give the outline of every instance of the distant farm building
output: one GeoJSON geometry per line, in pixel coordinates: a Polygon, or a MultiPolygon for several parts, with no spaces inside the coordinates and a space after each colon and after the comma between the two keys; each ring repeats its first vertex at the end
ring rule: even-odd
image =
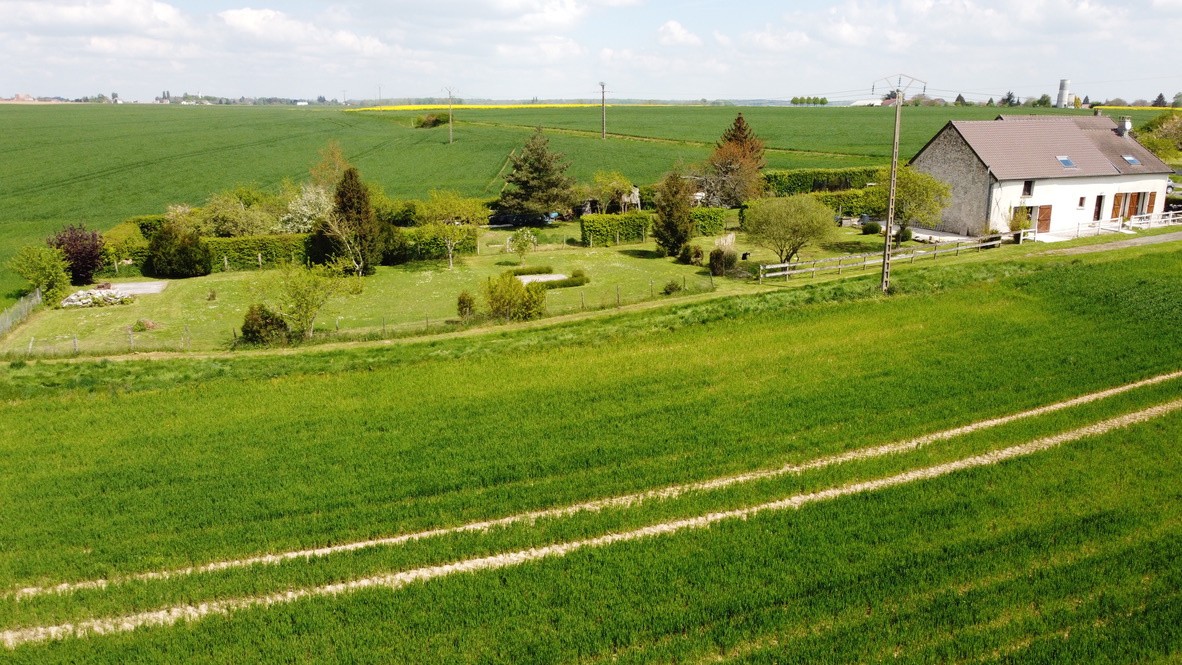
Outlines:
{"type": "Polygon", "coordinates": [[[972,234],[987,229],[1008,230],[1012,218],[1025,213],[1039,232],[1074,231],[1082,224],[1162,213],[1171,168],[1131,137],[1131,121],[1123,117],[1119,124],[1108,117],[1098,116],[999,116],[995,121],[951,121],[911,159],[911,166],[950,184],[953,198],[943,214],[940,230],[972,234]]]}

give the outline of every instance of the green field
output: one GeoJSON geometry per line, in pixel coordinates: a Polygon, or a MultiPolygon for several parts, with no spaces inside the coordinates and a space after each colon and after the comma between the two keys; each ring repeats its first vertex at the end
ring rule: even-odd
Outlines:
{"type": "Polygon", "coordinates": [[[314,597],[228,612],[198,622],[26,644],[2,654],[15,662],[335,661],[414,662],[705,661],[808,662],[972,660],[1166,662],[1182,649],[1180,461],[1171,448],[1182,432],[1182,411],[989,466],[679,532],[602,545],[504,568],[328,596],[315,591],[325,585],[622,533],[966,459],[1178,400],[1182,376],[908,450],[668,496],[279,563],[127,581],[119,578],[245,557],[451,527],[837,455],[1022,411],[1182,369],[1181,250],[1168,244],[1069,258],[1028,257],[899,271],[893,298],[874,297],[874,277],[514,331],[333,351],[147,360],[12,363],[0,372],[0,506],[0,594],[0,642],[27,629],[206,603],[234,604],[296,590],[314,597]],[[114,580],[108,587],[15,598],[13,590],[100,579],[114,580]]]}
{"type": "MultiPolygon", "coordinates": [[[[640,184],[655,182],[676,163],[702,161],[739,110],[745,113],[755,131],[767,141],[769,168],[832,167],[883,164],[889,159],[893,114],[889,108],[856,108],[612,107],[609,114],[611,138],[600,140],[598,109],[554,109],[458,110],[455,144],[447,145],[447,128],[412,129],[413,112],[353,112],[316,108],[69,105],[51,106],[0,105],[0,121],[7,129],[0,138],[6,176],[0,200],[0,264],[22,244],[39,243],[53,230],[78,221],[103,230],[130,216],[163,212],[170,203],[202,204],[211,193],[249,184],[274,189],[285,180],[301,182],[327,142],[337,140],[365,178],[393,196],[422,197],[432,188],[452,189],[471,196],[494,198],[503,184],[499,176],[511,151],[520,147],[534,127],[551,128],[551,146],[567,155],[574,177],[588,182],[598,170],[618,170],[640,184]]],[[[906,108],[902,145],[903,156],[914,154],[948,119],[988,119],[998,112],[987,107],[906,108]]],[[[0,269],[0,299],[10,303],[22,285],[12,274],[0,269]]]]}

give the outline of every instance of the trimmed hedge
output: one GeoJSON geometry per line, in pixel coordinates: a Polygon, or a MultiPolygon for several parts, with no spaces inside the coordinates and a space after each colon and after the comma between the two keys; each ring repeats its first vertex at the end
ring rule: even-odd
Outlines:
{"type": "Polygon", "coordinates": [[[869,182],[873,182],[879,167],[852,167],[837,169],[812,169],[768,170],[763,173],[768,192],[775,196],[787,196],[800,193],[829,192],[864,188],[869,182]]]}
{"type": "MultiPolygon", "coordinates": [[[[383,265],[396,265],[412,261],[447,259],[447,249],[444,240],[437,234],[433,226],[401,227],[387,226],[383,232],[386,243],[382,261],[383,265]]],[[[480,229],[470,225],[466,230],[466,236],[456,247],[454,252],[456,256],[476,253],[480,229]]]]}
{"type": "Polygon", "coordinates": [[[112,268],[116,262],[128,261],[137,266],[142,266],[148,254],[148,241],[142,233],[140,225],[132,218],[117,225],[103,234],[104,242],[104,260],[108,269],[112,268]]]}
{"type": "Polygon", "coordinates": [[[867,189],[855,189],[850,190],[831,192],[819,192],[814,195],[817,199],[835,211],[840,210],[843,216],[859,216],[863,214],[874,216],[883,216],[885,212],[880,204],[881,197],[876,198],[867,196],[867,189]]]}
{"type": "Polygon", "coordinates": [[[552,266],[547,265],[545,266],[524,266],[510,269],[508,272],[512,273],[515,276],[522,276],[546,274],[552,274],[553,270],[552,266]]]}
{"type": "Polygon", "coordinates": [[[284,234],[282,235],[270,235],[206,238],[205,242],[209,248],[213,259],[213,269],[218,272],[259,269],[261,256],[262,268],[269,268],[283,262],[306,263],[308,234],[284,234]]]}
{"type": "Polygon", "coordinates": [[[701,236],[717,236],[722,234],[725,229],[725,221],[726,209],[720,208],[710,208],[705,207],[691,209],[691,220],[695,223],[696,235],[701,236]]]}
{"type": "Polygon", "coordinates": [[[633,242],[643,242],[648,237],[652,222],[652,215],[641,210],[620,214],[597,214],[583,215],[580,219],[581,241],[584,246],[605,246],[633,242]]]}

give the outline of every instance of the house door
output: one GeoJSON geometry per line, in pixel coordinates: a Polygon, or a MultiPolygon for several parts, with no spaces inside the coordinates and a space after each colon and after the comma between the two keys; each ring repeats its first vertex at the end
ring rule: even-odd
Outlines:
{"type": "Polygon", "coordinates": [[[1037,232],[1042,233],[1049,232],[1050,228],[1052,210],[1052,206],[1038,206],[1038,217],[1037,232]]]}
{"type": "Polygon", "coordinates": [[[1104,200],[1105,196],[1097,196],[1094,212],[1093,221],[1097,222],[1101,220],[1102,218],[1104,200]]]}
{"type": "Polygon", "coordinates": [[[1140,214],[1139,206],[1140,202],[1140,193],[1132,193],[1128,195],[1127,209],[1125,215],[1131,217],[1140,214]]]}
{"type": "Polygon", "coordinates": [[[1124,201],[1124,194],[1115,194],[1113,201],[1112,213],[1110,219],[1119,219],[1122,215],[1122,209],[1124,201]]]}

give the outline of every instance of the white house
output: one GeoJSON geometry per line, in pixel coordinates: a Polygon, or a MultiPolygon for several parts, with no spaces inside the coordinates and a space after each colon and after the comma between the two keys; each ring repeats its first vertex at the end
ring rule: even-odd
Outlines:
{"type": "Polygon", "coordinates": [[[910,165],[951,185],[952,203],[945,209],[940,229],[973,235],[985,229],[1008,230],[1011,219],[1023,209],[1040,232],[1075,232],[1079,225],[1145,215],[1155,215],[1163,212],[1171,168],[1131,137],[1131,121],[1123,117],[1119,124],[1104,116],[999,116],[995,121],[951,121],[912,158],[910,165]]]}

